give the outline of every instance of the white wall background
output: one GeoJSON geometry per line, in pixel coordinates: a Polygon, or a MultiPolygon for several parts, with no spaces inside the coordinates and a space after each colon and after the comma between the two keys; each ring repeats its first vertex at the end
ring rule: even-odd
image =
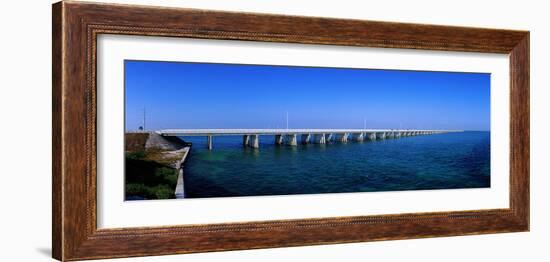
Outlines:
{"type": "MultiPolygon", "coordinates": [[[[400,261],[404,260],[445,261],[548,261],[550,256],[544,248],[550,244],[550,192],[547,188],[550,184],[550,170],[547,149],[550,145],[549,137],[546,133],[549,121],[545,112],[550,112],[550,82],[547,76],[549,68],[550,28],[545,24],[549,22],[545,1],[434,1],[350,1],[279,0],[249,1],[243,0],[223,1],[207,0],[197,1],[171,0],[157,1],[135,0],[103,1],[108,2],[147,4],[226,10],[393,21],[531,30],[531,231],[522,233],[423,239],[335,245],[239,251],[128,259],[123,261],[214,261],[227,260],[252,261],[282,261],[296,259],[308,261],[400,261]]],[[[1,244],[0,261],[48,261],[51,254],[51,123],[51,1],[11,1],[3,3],[0,18],[2,38],[0,46],[0,129],[0,178],[0,236],[1,244]]]]}

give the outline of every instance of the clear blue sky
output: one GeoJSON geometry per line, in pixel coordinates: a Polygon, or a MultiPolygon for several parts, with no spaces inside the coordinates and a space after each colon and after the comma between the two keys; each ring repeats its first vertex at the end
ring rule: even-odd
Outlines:
{"type": "Polygon", "coordinates": [[[289,113],[289,128],[362,128],[366,119],[366,128],[440,129],[490,130],[490,74],[351,69],[253,65],[134,61],[129,60],[125,62],[125,96],[126,130],[135,130],[142,124],[143,108],[146,108],[147,121],[146,128],[150,130],[172,128],[286,128],[286,112],[289,113]]]}

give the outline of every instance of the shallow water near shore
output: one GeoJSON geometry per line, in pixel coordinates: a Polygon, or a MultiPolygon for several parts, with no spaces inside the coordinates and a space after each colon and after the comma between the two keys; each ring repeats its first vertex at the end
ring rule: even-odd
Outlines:
{"type": "Polygon", "coordinates": [[[242,136],[221,136],[213,138],[213,151],[208,150],[206,137],[182,137],[182,139],[193,144],[184,168],[185,192],[187,198],[276,195],[386,191],[439,189],[478,188],[490,187],[490,132],[460,132],[440,134],[425,135],[373,141],[323,144],[311,144],[294,146],[274,145],[274,136],[260,136],[260,149],[242,148],[242,136]]]}

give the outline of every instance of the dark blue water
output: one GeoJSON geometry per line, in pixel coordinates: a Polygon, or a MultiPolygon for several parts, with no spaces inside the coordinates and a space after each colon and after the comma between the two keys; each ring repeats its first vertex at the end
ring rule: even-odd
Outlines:
{"type": "Polygon", "coordinates": [[[334,143],[324,145],[308,144],[295,147],[274,145],[273,136],[260,136],[260,149],[242,148],[242,136],[228,137],[214,137],[212,151],[206,149],[206,137],[183,137],[184,140],[193,143],[192,149],[185,166],[184,173],[186,197],[191,198],[214,197],[273,195],[386,191],[490,187],[490,132],[461,132],[455,133],[439,134],[360,142],[334,143]]]}

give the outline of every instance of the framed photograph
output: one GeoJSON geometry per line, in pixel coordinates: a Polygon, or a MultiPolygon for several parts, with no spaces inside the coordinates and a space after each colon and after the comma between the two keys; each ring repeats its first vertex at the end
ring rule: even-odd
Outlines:
{"type": "Polygon", "coordinates": [[[529,31],[523,31],[257,14],[63,1],[53,4],[53,257],[59,260],[76,260],[401,239],[529,231],[529,31]]]}

